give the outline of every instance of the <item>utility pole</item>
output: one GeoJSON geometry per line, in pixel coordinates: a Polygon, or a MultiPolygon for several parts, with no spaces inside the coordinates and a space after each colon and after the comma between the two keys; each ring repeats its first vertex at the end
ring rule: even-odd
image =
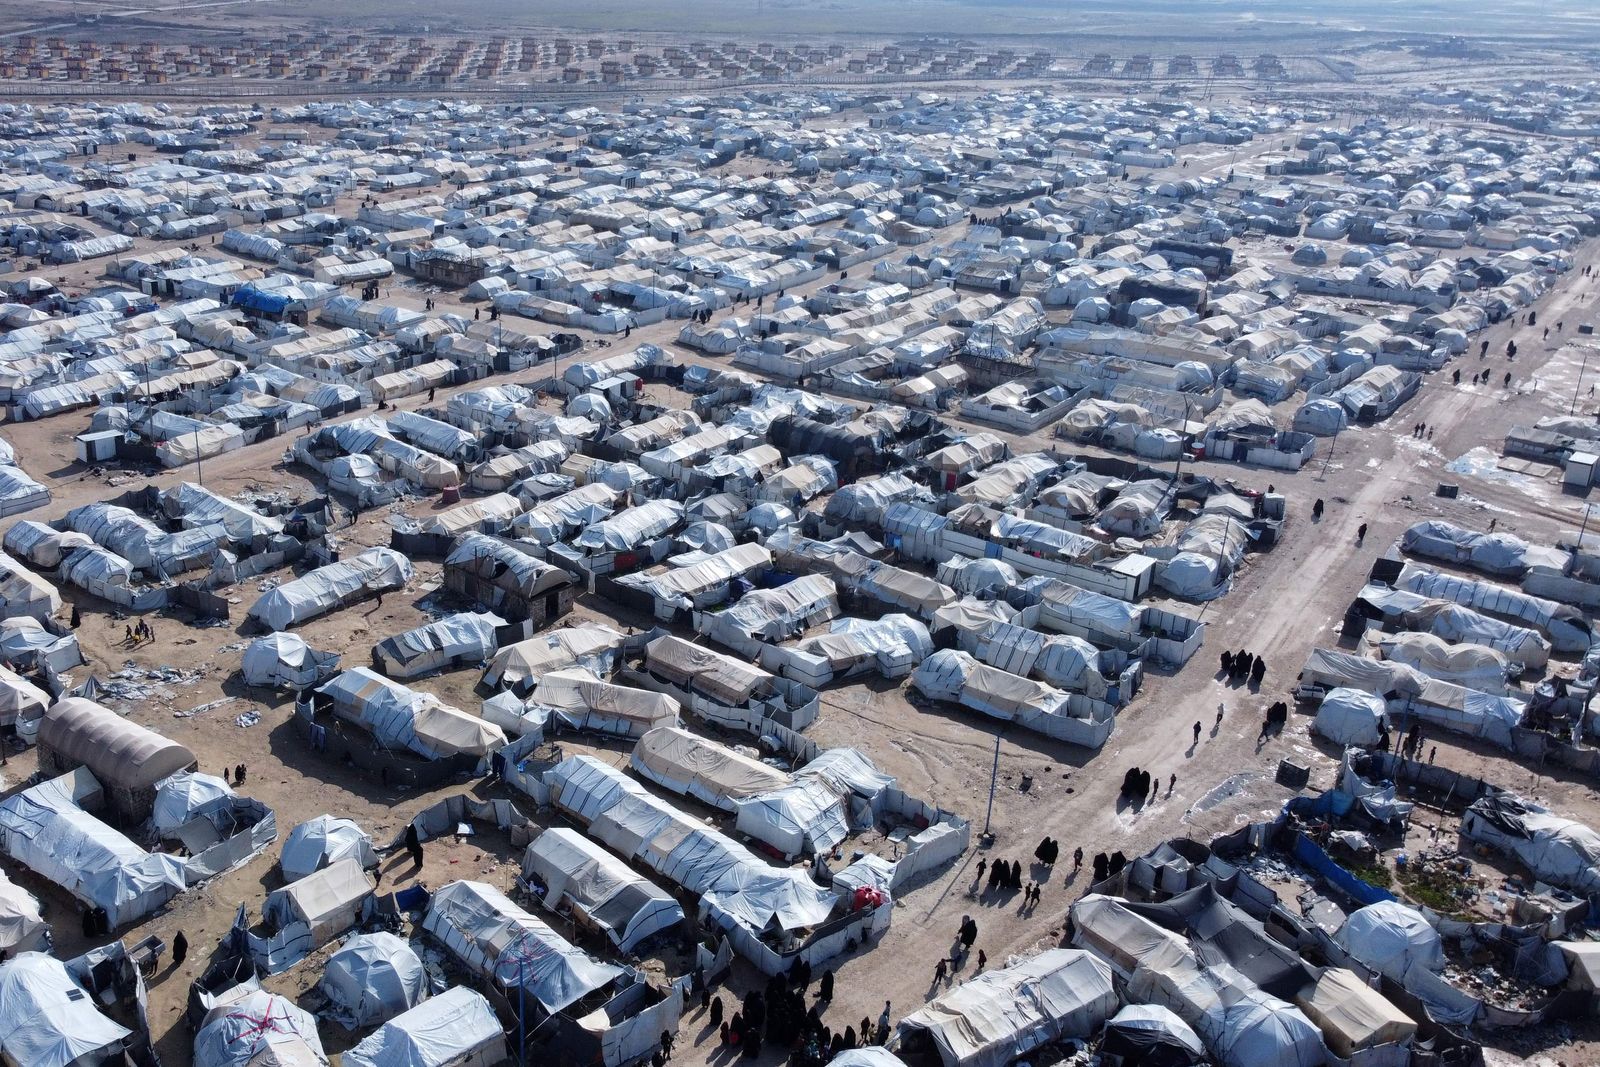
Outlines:
{"type": "Polygon", "coordinates": [[[983,834],[983,839],[992,839],[991,828],[992,809],[997,789],[998,768],[999,762],[1002,731],[997,731],[995,738],[995,743],[990,787],[983,834]]]}
{"type": "Polygon", "coordinates": [[[203,474],[201,466],[201,452],[200,431],[198,426],[194,434],[195,438],[196,452],[196,474],[199,485],[203,487],[203,474]]]}
{"type": "Polygon", "coordinates": [[[1572,400],[1569,406],[1569,415],[1574,414],[1582,384],[1582,378],[1586,370],[1588,356],[1588,352],[1592,349],[1589,345],[1583,346],[1584,353],[1579,375],[1575,385],[1572,400]]]}

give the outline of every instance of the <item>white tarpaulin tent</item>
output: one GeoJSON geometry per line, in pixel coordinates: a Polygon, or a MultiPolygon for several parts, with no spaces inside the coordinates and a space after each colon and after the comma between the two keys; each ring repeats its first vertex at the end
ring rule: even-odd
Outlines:
{"type": "Polygon", "coordinates": [[[299,923],[309,928],[313,948],[326,943],[354,925],[360,918],[375,888],[375,882],[355,859],[345,858],[270,893],[264,902],[263,915],[281,929],[299,923]]]}
{"type": "Polygon", "coordinates": [[[1316,732],[1341,746],[1369,747],[1377,744],[1380,739],[1386,715],[1386,702],[1376,694],[1346,687],[1337,687],[1326,693],[1316,715],[1314,726],[1316,732]]]}
{"type": "Polygon", "coordinates": [[[625,639],[624,635],[611,627],[595,623],[584,623],[541,634],[501,649],[493,658],[483,677],[484,684],[494,688],[510,687],[522,693],[541,677],[552,671],[578,666],[584,667],[602,676],[609,674],[625,639]]]}
{"type": "Polygon", "coordinates": [[[457,985],[392,1019],[341,1057],[342,1067],[495,1067],[507,1061],[506,1038],[491,1005],[479,992],[457,985]]]}
{"type": "Polygon", "coordinates": [[[1498,792],[1478,799],[1468,809],[1461,823],[1461,834],[1470,840],[1480,841],[1517,858],[1542,881],[1561,888],[1588,895],[1600,893],[1600,834],[1585,824],[1561,817],[1540,806],[1506,792],[1498,792]]]}
{"type": "Polygon", "coordinates": [[[407,942],[391,933],[381,932],[353,935],[329,957],[319,986],[333,1008],[332,1015],[348,1028],[365,1027],[395,1017],[420,1003],[427,995],[427,977],[420,958],[407,942]]]}
{"type": "Polygon", "coordinates": [[[295,882],[342,859],[355,859],[363,870],[378,866],[378,859],[369,835],[352,820],[322,814],[297,826],[285,838],[279,863],[286,881],[295,882]]]}
{"type": "Polygon", "coordinates": [[[1406,632],[1383,636],[1378,647],[1386,660],[1405,665],[1439,680],[1496,695],[1506,695],[1508,687],[1509,662],[1505,654],[1479,644],[1453,644],[1431,634],[1406,632]]]}
{"type": "Polygon", "coordinates": [[[577,831],[562,826],[546,830],[526,848],[521,876],[527,884],[543,884],[543,893],[535,893],[544,905],[560,913],[575,912],[586,922],[600,928],[620,951],[631,954],[644,939],[675,926],[684,920],[683,910],[673,897],[577,831]]]}
{"type": "Polygon", "coordinates": [[[676,727],[659,727],[643,735],[635,745],[630,764],[640,776],[678,794],[688,796],[725,811],[736,811],[738,800],[787,786],[791,780],[788,774],[721,744],[676,727]]]}
{"type": "Polygon", "coordinates": [[[380,641],[373,647],[374,664],[387,676],[397,679],[407,679],[445,668],[455,663],[480,664],[498,650],[497,629],[506,625],[506,620],[490,613],[458,612],[380,641]]]}
{"type": "Polygon", "coordinates": [[[1077,949],[1052,949],[1024,962],[982,974],[959,985],[899,1023],[902,1045],[915,1041],[924,1031],[946,1067],[1002,1067],[1033,1049],[1066,1037],[1087,1037],[1097,1032],[1119,1006],[1110,966],[1091,953],[1077,949]]]}
{"type": "Polygon", "coordinates": [[[322,1047],[314,1017],[283,997],[260,990],[238,986],[238,996],[228,999],[208,1012],[194,1037],[194,1067],[327,1067],[328,1061],[322,1047]]]}
{"type": "Polygon", "coordinates": [[[82,901],[105,908],[112,926],[118,926],[155,910],[185,888],[184,865],[179,858],[161,853],[149,853],[78,805],[102,790],[93,775],[82,768],[17,794],[0,803],[0,851],[62,887],[82,901]]]}
{"type": "Polygon", "coordinates": [[[241,672],[246,684],[266,687],[300,689],[313,687],[330,677],[336,672],[340,658],[338,654],[318,651],[307,644],[302,638],[289,633],[277,632],[255,639],[246,648],[241,659],[241,672]]]}
{"type": "Polygon", "coordinates": [[[548,672],[540,678],[532,699],[535,704],[548,708],[567,727],[585,733],[596,733],[637,738],[658,727],[678,725],[681,708],[677,701],[666,695],[603,681],[591,671],[580,666],[548,672]]]}
{"type": "Polygon", "coordinates": [[[1397,982],[1403,983],[1408,972],[1417,965],[1435,973],[1443,967],[1445,960],[1440,934],[1419,910],[1396,901],[1381,901],[1366,906],[1351,914],[1335,935],[1335,941],[1355,959],[1397,982]]]}
{"type": "Polygon", "coordinates": [[[522,909],[495,887],[480,882],[458,881],[443,887],[431,897],[423,927],[477,974],[495,979],[508,990],[521,988],[549,1014],[555,1014],[615,981],[625,970],[597,960],[571,944],[541,920],[522,909]]]}
{"type": "Polygon", "coordinates": [[[24,952],[0,964],[0,1057],[17,1067],[75,1067],[112,1061],[118,1056],[131,1032],[102,1015],[88,992],[75,981],[62,962],[41,952],[24,952]]]}
{"type": "Polygon", "coordinates": [[[282,631],[363,597],[403,587],[412,577],[413,567],[406,557],[388,548],[374,547],[365,550],[351,560],[327,564],[263,594],[247,613],[269,630],[282,631]]]}
{"type": "Polygon", "coordinates": [[[30,722],[41,719],[52,702],[50,695],[5,666],[0,665],[0,726],[10,725],[19,722],[30,722]]]}
{"type": "Polygon", "coordinates": [[[49,928],[42,918],[37,899],[28,891],[10,880],[4,871],[0,869],[0,952],[9,956],[22,952],[47,950],[49,928]]]}

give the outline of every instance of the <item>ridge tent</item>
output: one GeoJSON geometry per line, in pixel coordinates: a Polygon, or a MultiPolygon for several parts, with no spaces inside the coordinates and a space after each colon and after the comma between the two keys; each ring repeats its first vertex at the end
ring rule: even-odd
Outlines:
{"type": "Polygon", "coordinates": [[[340,1058],[343,1067],[496,1067],[509,1061],[505,1034],[488,1000],[472,989],[457,985],[391,1019],[340,1058]]]}
{"type": "Polygon", "coordinates": [[[577,831],[563,826],[548,829],[526,847],[521,876],[525,883],[543,884],[544,892],[536,894],[545,907],[563,914],[570,910],[581,922],[598,927],[620,952],[631,953],[647,938],[678,925],[684,918],[683,910],[672,896],[577,831]]]}

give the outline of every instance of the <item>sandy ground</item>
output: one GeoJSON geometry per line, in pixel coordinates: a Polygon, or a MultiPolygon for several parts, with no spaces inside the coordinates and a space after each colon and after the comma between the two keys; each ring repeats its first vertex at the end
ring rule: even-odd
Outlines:
{"type": "MultiPolygon", "coordinates": [[[[1248,562],[1232,595],[1199,610],[1210,629],[1202,652],[1180,673],[1152,673],[1101,753],[1090,753],[1014,730],[1000,733],[1000,778],[992,815],[993,840],[902,896],[882,942],[842,964],[827,1021],[836,1028],[878,1014],[887,998],[897,1019],[935,995],[929,980],[963,913],[974,914],[991,964],[1059,939],[1066,907],[1084,888],[1088,872],[1029,870],[1048,886],[1038,909],[970,895],[981,859],[1028,859],[1041,836],[1056,836],[1070,850],[1141,852],[1176,834],[1201,839],[1274,813],[1288,794],[1271,777],[1283,757],[1311,764],[1314,788],[1330,783],[1333,755],[1309,739],[1303,717],[1264,746],[1256,740],[1262,708],[1283,696],[1310,647],[1335,641],[1334,629],[1375,557],[1409,524],[1435,515],[1478,526],[1497,516],[1501,527],[1542,542],[1576,529],[1582,502],[1561,494],[1558,476],[1446,473],[1445,466],[1476,448],[1497,456],[1506,428],[1567,409],[1577,385],[1580,413],[1595,411],[1586,384],[1600,376],[1600,360],[1579,381],[1580,350],[1556,346],[1596,310],[1595,286],[1573,278],[1539,304],[1539,329],[1501,325],[1488,334],[1495,353],[1514,335],[1524,355],[1512,366],[1518,388],[1453,388],[1446,373],[1432,376],[1417,398],[1385,425],[1347,432],[1297,475],[1202,462],[1198,471],[1287,494],[1291,513],[1283,545],[1248,562]],[[1215,675],[1218,650],[1245,647],[1263,654],[1270,668],[1261,692],[1225,686],[1215,675]],[[1119,805],[1115,790],[1130,764],[1177,776],[1175,787],[1145,806],[1119,805]],[[1463,495],[1451,502],[1432,495],[1439,480],[1460,482],[1463,495]],[[1564,337],[1542,342],[1542,326],[1565,319],[1564,337]],[[1330,505],[1320,525],[1309,520],[1311,502],[1320,496],[1330,505]],[[1418,420],[1436,428],[1431,441],[1407,436],[1418,420]],[[1193,807],[1224,782],[1226,799],[1193,807]],[[1356,527],[1371,524],[1364,546],[1356,545],[1356,527]],[[1204,723],[1201,741],[1190,744],[1195,721],[1204,723]],[[1211,728],[1219,704],[1225,721],[1211,728]]],[[[395,791],[308,752],[292,733],[286,700],[241,686],[236,671],[245,635],[235,627],[194,628],[173,617],[155,619],[157,641],[131,650],[121,644],[125,622],[84,600],[80,636],[89,664],[74,676],[170,666],[194,675],[125,706],[130,716],[190,746],[207,772],[242,762],[250,768],[245,791],[274,808],[281,832],[324,811],[354,818],[385,844],[416,811],[463,789],[506,795],[465,780],[424,794],[395,791]],[[262,713],[260,725],[241,729],[234,720],[250,708],[262,713]],[[230,703],[191,715],[183,713],[226,697],[230,703]]],[[[992,723],[953,708],[912,708],[900,689],[881,683],[830,688],[812,735],[821,745],[859,745],[910,792],[962,814],[983,830],[995,731],[992,723]]],[[[264,893],[278,884],[275,849],[119,934],[128,939],[185,931],[193,948],[183,968],[164,968],[152,987],[152,1021],[166,1065],[189,1064],[191,1038],[180,1019],[184,996],[241,902],[257,912],[264,893]]],[[[54,501],[28,518],[54,518],[75,505],[146,483],[141,475],[89,476],[71,462],[71,439],[89,420],[80,413],[5,428],[27,469],[52,486],[54,501]]],[[[366,663],[373,642],[426,620],[421,605],[437,583],[440,565],[423,561],[409,590],[314,621],[299,631],[315,646],[344,652],[346,667],[366,663]]],[[[1437,761],[1531,794],[1559,810],[1600,826],[1600,801],[1591,783],[1545,774],[1516,760],[1442,738],[1437,761]]],[[[470,877],[508,886],[520,859],[498,834],[431,845],[420,873],[404,858],[385,866],[384,887],[470,877]]],[[[302,471],[278,466],[282,441],[255,446],[203,464],[203,482],[219,492],[267,491],[308,498],[318,490],[302,471]]],[[[1593,1034],[1559,1032],[1506,1050],[1571,1063],[1600,1061],[1593,1034]]],[[[63,956],[83,949],[75,908],[63,893],[23,875],[48,906],[63,956]]],[[[685,1020],[677,1061],[692,1064],[722,1060],[697,1008],[685,1020]]],[[[461,671],[415,683],[472,710],[476,672],[461,671]]],[[[389,513],[380,509],[340,535],[350,546],[387,543],[389,513]]],[[[300,996],[318,974],[315,959],[271,983],[300,996]]],[[[1185,173],[1245,164],[1268,147],[1259,144],[1233,158],[1212,156],[1185,173]]],[[[629,343],[670,343],[680,323],[637,331],[629,343]]],[[[0,771],[13,789],[34,770],[31,752],[0,771]]],[[[258,580],[234,588],[236,623],[261,590],[258,580]]],[[[386,299],[420,308],[425,291],[397,283],[386,299]]],[[[192,469],[159,473],[151,480],[164,487],[197,475],[192,469]]],[[[585,601],[578,614],[616,614],[605,603],[585,601]]],[[[323,1029],[331,1050],[346,1044],[332,1027],[323,1029]]],[[[751,977],[741,965],[732,984],[742,990],[751,977]]],[[[438,505],[427,499],[410,506],[420,516],[438,505]]],[[[1497,385],[1506,360],[1489,359],[1497,385]]],[[[679,349],[680,359],[719,364],[679,349]]]]}

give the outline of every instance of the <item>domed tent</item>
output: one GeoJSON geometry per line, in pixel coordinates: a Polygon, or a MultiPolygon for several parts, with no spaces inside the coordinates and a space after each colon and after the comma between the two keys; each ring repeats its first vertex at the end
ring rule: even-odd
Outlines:
{"type": "Polygon", "coordinates": [[[177,829],[197,816],[219,805],[235,795],[230,785],[221,778],[196,772],[180,772],[163,781],[158,789],[152,812],[152,827],[158,834],[177,829]]]}
{"type": "Polygon", "coordinates": [[[1193,1029],[1171,1010],[1155,1004],[1128,1004],[1105,1024],[1101,1052],[1102,1056],[1120,1056],[1125,1064],[1137,1064],[1141,1067],[1188,1067],[1206,1061],[1205,1046],[1193,1029]]]}
{"type": "Polygon", "coordinates": [[[1257,991],[1256,995],[1231,1005],[1225,1011],[1217,1050],[1219,1060],[1226,1067],[1323,1067],[1328,1061],[1327,1051],[1320,1032],[1298,1008],[1257,991]]]}
{"type": "Polygon", "coordinates": [[[332,1016],[348,1028],[367,1026],[385,1021],[417,1005],[427,994],[427,980],[420,958],[406,941],[386,931],[350,937],[328,960],[320,985],[333,1008],[332,1016]]]}
{"type": "Polygon", "coordinates": [[[354,858],[364,870],[376,867],[378,860],[369,835],[352,820],[323,815],[303,823],[291,830],[284,843],[280,863],[285,879],[290,882],[297,881],[342,859],[354,858]]]}
{"type": "Polygon", "coordinates": [[[1338,745],[1367,747],[1379,742],[1386,713],[1385,701],[1375,694],[1348,687],[1338,687],[1328,691],[1319,707],[1315,721],[1315,731],[1338,745]]]}
{"type": "Polygon", "coordinates": [[[1403,981],[1406,973],[1416,964],[1432,972],[1443,967],[1444,957],[1440,935],[1418,909],[1393,901],[1383,901],[1365,907],[1350,915],[1335,936],[1336,942],[1358,961],[1397,982],[1403,981]]]}
{"type": "Polygon", "coordinates": [[[322,652],[312,648],[301,638],[292,634],[279,632],[260,637],[250,643],[242,655],[241,672],[245,682],[250,685],[301,689],[314,686],[335,674],[340,658],[339,654],[322,652]]]}
{"type": "Polygon", "coordinates": [[[220,1004],[208,1013],[194,1038],[194,1067],[327,1067],[328,1061],[321,1044],[314,1017],[282,997],[259,989],[248,990],[238,986],[239,995],[220,1004]]]}

